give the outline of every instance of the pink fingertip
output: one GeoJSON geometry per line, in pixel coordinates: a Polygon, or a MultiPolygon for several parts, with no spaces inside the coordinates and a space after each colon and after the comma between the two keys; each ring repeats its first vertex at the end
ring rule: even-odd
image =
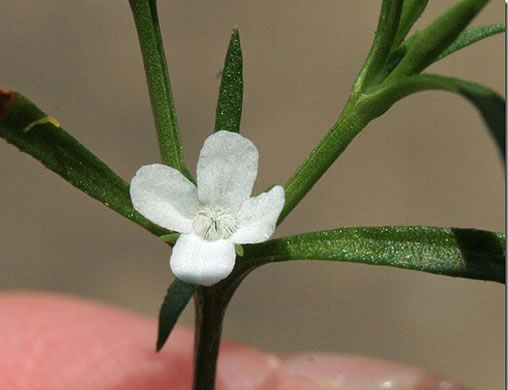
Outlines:
{"type": "Polygon", "coordinates": [[[85,300],[53,294],[10,293],[0,295],[0,371],[0,389],[19,390],[49,389],[54,390],[65,390],[77,388],[91,390],[104,389],[113,390],[170,389],[181,390],[188,389],[191,382],[192,334],[188,330],[175,329],[164,349],[159,353],[155,353],[156,322],[138,315],[85,300]]]}
{"type": "MultiPolygon", "coordinates": [[[[86,300],[53,294],[16,293],[0,294],[0,389],[19,390],[49,389],[56,390],[78,388],[90,390],[165,390],[169,388],[176,390],[190,389],[192,377],[192,332],[176,328],[160,353],[153,352],[157,325],[155,320],[86,300]]],[[[318,354],[303,354],[281,359],[254,349],[226,342],[222,344],[217,377],[217,390],[463,390],[468,388],[441,376],[408,366],[359,357],[318,354]]]]}
{"type": "MultiPolygon", "coordinates": [[[[191,388],[192,373],[193,336],[191,331],[179,328],[174,329],[167,343],[159,353],[154,352],[157,327],[156,321],[120,309],[83,299],[54,294],[15,292],[0,294],[0,389],[19,390],[49,389],[54,390],[82,389],[91,390],[187,390],[191,388]]],[[[217,390],[255,390],[279,364],[278,359],[251,348],[225,342],[221,347],[217,380],[217,390]]]]}
{"type": "Polygon", "coordinates": [[[312,354],[303,354],[290,357],[282,361],[279,371],[272,375],[259,390],[472,390],[466,387],[439,375],[433,374],[424,370],[400,364],[353,356],[342,355],[312,354]]]}
{"type": "Polygon", "coordinates": [[[218,363],[217,387],[221,390],[257,390],[266,381],[269,376],[279,368],[280,364],[280,360],[274,355],[264,353],[254,349],[226,342],[221,347],[221,352],[218,363]]]}

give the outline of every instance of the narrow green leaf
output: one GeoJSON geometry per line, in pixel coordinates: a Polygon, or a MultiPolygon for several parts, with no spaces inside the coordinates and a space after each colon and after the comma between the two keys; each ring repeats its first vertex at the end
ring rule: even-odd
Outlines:
{"type": "MultiPolygon", "coordinates": [[[[456,40],[438,56],[431,62],[434,63],[453,53],[478,41],[498,33],[505,31],[505,26],[502,24],[494,24],[490,25],[469,28],[462,32],[456,40]]],[[[413,44],[418,34],[418,32],[401,44],[398,48],[391,53],[386,67],[389,74],[400,62],[407,52],[409,47],[413,44]]]]}
{"type": "Polygon", "coordinates": [[[394,40],[393,47],[397,47],[405,38],[408,33],[415,23],[420,17],[424,11],[428,3],[428,0],[405,0],[403,4],[402,11],[399,24],[396,35],[394,40]]]}
{"type": "Polygon", "coordinates": [[[137,31],[140,45],[155,125],[157,133],[162,162],[180,171],[190,179],[192,178],[184,162],[174,102],[170,82],[157,13],[156,0],[129,0],[137,31]]]}
{"type": "Polygon", "coordinates": [[[377,82],[384,77],[385,64],[389,57],[390,53],[398,27],[403,4],[403,0],[383,0],[377,27],[373,43],[370,49],[366,59],[353,86],[353,94],[356,94],[367,89],[368,87],[377,82]]]}
{"type": "Polygon", "coordinates": [[[435,62],[459,50],[485,38],[489,37],[496,34],[501,33],[505,31],[505,24],[492,24],[490,25],[478,26],[467,29],[460,34],[455,41],[436,58],[433,62],[435,62]]]}
{"type": "Polygon", "coordinates": [[[453,43],[471,21],[481,10],[489,0],[462,0],[449,9],[423,30],[416,34],[410,46],[400,62],[390,75],[386,78],[385,83],[393,82],[405,76],[419,73],[432,63],[439,54],[453,43]]]}
{"type": "Polygon", "coordinates": [[[158,324],[158,333],[156,345],[156,351],[159,352],[167,340],[178,318],[191,298],[197,288],[197,285],[184,282],[176,278],[169,287],[160,310],[158,324]]]}
{"type": "Polygon", "coordinates": [[[233,30],[226,56],[222,75],[216,112],[215,131],[224,130],[235,132],[239,132],[241,119],[243,95],[243,82],[242,67],[243,62],[238,29],[236,26],[233,30]]]}
{"type": "Polygon", "coordinates": [[[304,260],[308,259],[353,262],[366,264],[390,266],[445,275],[501,282],[505,281],[505,234],[472,229],[396,226],[387,227],[343,228],[334,230],[297,235],[274,240],[259,244],[246,246],[246,254],[242,263],[242,267],[253,267],[268,263],[290,260],[304,260]]]}
{"type": "Polygon", "coordinates": [[[52,118],[42,111],[26,98],[14,92],[0,89],[0,137],[20,150],[35,158],[48,168],[59,175],[71,184],[120,214],[155,234],[160,236],[168,231],[152,223],[135,211],[130,200],[129,185],[116,174],[104,163],[69,134],[52,118]]]}
{"type": "Polygon", "coordinates": [[[379,95],[377,99],[390,105],[404,97],[415,93],[427,90],[442,90],[456,93],[462,96],[472,103],[478,110],[496,143],[504,160],[505,158],[505,144],[506,122],[505,113],[506,107],[505,100],[493,90],[478,84],[460,79],[430,74],[422,74],[404,78],[397,82],[378,92],[379,95]]]}

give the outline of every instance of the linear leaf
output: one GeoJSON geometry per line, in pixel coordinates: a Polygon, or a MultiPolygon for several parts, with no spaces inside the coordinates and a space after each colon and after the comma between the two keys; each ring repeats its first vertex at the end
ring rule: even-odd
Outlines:
{"type": "Polygon", "coordinates": [[[394,41],[394,47],[398,46],[405,38],[407,34],[415,23],[420,17],[424,11],[428,3],[428,0],[405,0],[403,4],[401,16],[400,21],[394,41]]]}
{"type": "Polygon", "coordinates": [[[179,133],[174,101],[171,88],[167,65],[157,13],[156,0],[129,0],[130,7],[133,15],[139,40],[155,125],[157,132],[161,158],[164,163],[180,171],[190,179],[193,179],[184,162],[182,148],[179,133]]]}
{"type": "Polygon", "coordinates": [[[243,95],[243,76],[242,71],[243,61],[238,28],[236,26],[233,30],[226,56],[222,75],[216,112],[215,131],[224,130],[235,132],[239,132],[241,119],[243,95]]]}
{"type": "Polygon", "coordinates": [[[386,227],[344,228],[327,231],[302,234],[273,240],[260,244],[246,246],[244,267],[251,267],[273,262],[310,259],[364,263],[374,265],[382,265],[446,275],[503,282],[505,281],[505,234],[472,229],[398,226],[388,226],[386,227]]]}
{"type": "Polygon", "coordinates": [[[20,150],[35,158],[48,168],[59,175],[71,184],[120,214],[155,234],[159,236],[168,233],[166,230],[150,222],[134,210],[129,196],[129,185],[114,172],[110,168],[63,129],[57,122],[42,111],[26,98],[14,92],[0,89],[0,137],[20,150]]]}
{"type": "Polygon", "coordinates": [[[403,4],[403,0],[383,0],[382,3],[378,23],[375,34],[374,40],[364,63],[354,84],[353,90],[353,94],[363,91],[376,82],[379,78],[384,76],[385,63],[388,59],[399,23],[403,4]]]}
{"type": "Polygon", "coordinates": [[[439,54],[453,43],[471,21],[481,10],[489,0],[462,0],[446,11],[424,29],[415,35],[405,54],[392,72],[385,81],[387,83],[395,81],[405,76],[419,73],[432,63],[439,54]]]}
{"type": "Polygon", "coordinates": [[[464,30],[451,45],[442,52],[433,62],[435,62],[459,50],[485,38],[489,37],[496,34],[501,33],[505,31],[505,24],[489,24],[491,25],[477,26],[464,30]]]}
{"type": "Polygon", "coordinates": [[[379,96],[379,100],[383,101],[390,105],[404,97],[415,93],[427,90],[442,90],[456,93],[462,96],[472,103],[478,110],[493,137],[504,160],[506,159],[505,147],[506,119],[505,115],[506,105],[505,100],[493,90],[478,84],[460,79],[438,75],[426,74],[421,74],[413,76],[406,77],[377,92],[385,96],[379,96]]]}
{"type": "Polygon", "coordinates": [[[194,293],[198,285],[196,285],[176,279],[170,284],[160,310],[158,324],[158,333],[156,345],[156,350],[157,352],[161,350],[168,338],[181,313],[182,312],[194,293]]]}
{"type": "MultiPolygon", "coordinates": [[[[505,26],[502,24],[490,24],[492,25],[479,26],[470,28],[463,31],[453,43],[434,59],[431,61],[434,63],[453,53],[466,47],[483,39],[501,32],[505,32],[505,26]]],[[[392,52],[387,63],[386,68],[388,73],[394,69],[406,54],[409,48],[414,42],[418,34],[416,33],[405,41],[392,52]]]]}

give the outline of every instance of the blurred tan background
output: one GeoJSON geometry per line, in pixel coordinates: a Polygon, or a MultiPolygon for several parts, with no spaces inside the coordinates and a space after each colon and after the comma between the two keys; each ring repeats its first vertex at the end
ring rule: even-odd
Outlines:
{"type": "MultiPolygon", "coordinates": [[[[373,37],[381,1],[321,0],[179,2],[160,1],[160,16],[186,158],[193,170],[203,141],[212,129],[221,67],[232,27],[239,24],[244,56],[245,95],[242,133],[257,143],[261,158],[256,192],[271,184],[284,183],[338,116],[373,37]]],[[[504,382],[504,287],[499,284],[450,278],[389,268],[339,263],[295,262],[262,267],[248,277],[234,297],[225,322],[225,338],[267,349],[285,352],[317,350],[365,355],[417,365],[452,376],[479,389],[502,390],[504,382]]],[[[441,91],[415,95],[395,105],[388,113],[368,126],[279,229],[277,236],[344,226],[419,225],[472,227],[504,231],[504,186],[501,160],[477,112],[463,99],[441,91]]],[[[60,121],[63,126],[128,181],[141,165],[159,160],[138,44],[127,1],[88,2],[19,0],[2,2],[0,9],[0,87],[19,90],[60,121]]],[[[169,250],[165,244],[75,189],[31,158],[0,142],[0,248],[0,288],[57,291],[100,300],[155,317],[172,276],[168,266],[169,250]]],[[[483,83],[501,93],[504,89],[504,37],[499,35],[433,65],[431,72],[461,77],[483,83]]],[[[473,24],[504,22],[502,1],[492,1],[473,24]]],[[[454,2],[431,0],[419,28],[454,2]]],[[[187,308],[181,323],[192,327],[192,309],[187,308]]]]}

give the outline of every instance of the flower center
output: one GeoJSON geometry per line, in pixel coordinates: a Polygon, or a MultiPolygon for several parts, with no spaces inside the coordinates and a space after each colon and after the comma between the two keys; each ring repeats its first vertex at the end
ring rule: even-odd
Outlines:
{"type": "Polygon", "coordinates": [[[209,207],[207,206],[199,211],[193,221],[193,228],[194,232],[206,240],[212,241],[220,239],[227,239],[237,230],[237,223],[236,218],[229,210],[219,207],[209,207]]]}

